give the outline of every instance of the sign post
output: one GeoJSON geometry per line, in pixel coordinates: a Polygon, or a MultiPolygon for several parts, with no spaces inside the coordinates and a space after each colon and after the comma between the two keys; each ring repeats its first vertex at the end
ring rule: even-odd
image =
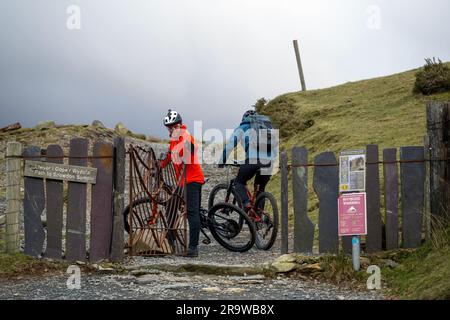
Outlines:
{"type": "Polygon", "coordinates": [[[352,241],[352,257],[353,267],[355,271],[359,271],[360,267],[360,241],[359,236],[353,236],[352,241]]]}
{"type": "Polygon", "coordinates": [[[365,154],[363,150],[357,150],[353,151],[345,151],[340,154],[340,170],[339,174],[340,180],[340,194],[338,200],[338,230],[339,236],[352,236],[352,263],[355,271],[359,271],[360,267],[360,235],[367,235],[367,224],[365,182],[365,154]]]}

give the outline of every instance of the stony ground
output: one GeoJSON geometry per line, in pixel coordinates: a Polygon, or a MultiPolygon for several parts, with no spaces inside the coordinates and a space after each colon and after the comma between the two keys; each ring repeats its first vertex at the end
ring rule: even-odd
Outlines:
{"type": "Polygon", "coordinates": [[[0,299],[133,299],[166,300],[190,299],[247,300],[331,300],[374,300],[383,299],[382,293],[368,290],[358,290],[310,279],[292,279],[282,275],[275,278],[269,278],[261,274],[234,275],[212,274],[197,272],[189,272],[167,271],[174,267],[194,264],[216,266],[222,267],[227,266],[251,267],[268,261],[279,255],[279,246],[278,242],[272,251],[262,252],[255,249],[243,254],[228,252],[214,242],[207,246],[202,244],[200,248],[200,256],[196,259],[180,257],[136,257],[126,262],[127,271],[120,274],[111,274],[106,271],[101,272],[81,274],[81,289],[67,289],[67,281],[70,275],[62,273],[46,277],[13,279],[0,281],[0,299]]]}

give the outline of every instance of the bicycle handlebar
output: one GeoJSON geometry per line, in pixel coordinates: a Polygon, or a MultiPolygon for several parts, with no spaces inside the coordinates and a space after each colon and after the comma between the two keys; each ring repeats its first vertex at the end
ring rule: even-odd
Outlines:
{"type": "Polygon", "coordinates": [[[222,164],[226,167],[240,167],[242,163],[237,162],[239,161],[233,160],[233,163],[228,163],[222,164]]]}

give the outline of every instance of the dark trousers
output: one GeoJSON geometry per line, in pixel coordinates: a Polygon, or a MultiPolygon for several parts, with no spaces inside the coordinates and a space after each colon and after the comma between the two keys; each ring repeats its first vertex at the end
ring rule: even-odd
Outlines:
{"type": "Polygon", "coordinates": [[[247,194],[246,187],[247,182],[255,176],[254,185],[255,189],[258,184],[259,188],[259,193],[264,191],[266,186],[269,181],[271,177],[270,175],[262,175],[260,171],[261,168],[267,167],[267,165],[264,166],[259,164],[242,164],[239,169],[237,176],[235,180],[235,188],[237,192],[239,197],[242,201],[244,207],[248,204],[250,200],[247,194]]]}
{"type": "Polygon", "coordinates": [[[187,214],[189,226],[189,249],[196,249],[198,245],[199,240],[200,228],[200,214],[201,198],[201,194],[202,184],[193,182],[187,184],[187,214]]]}

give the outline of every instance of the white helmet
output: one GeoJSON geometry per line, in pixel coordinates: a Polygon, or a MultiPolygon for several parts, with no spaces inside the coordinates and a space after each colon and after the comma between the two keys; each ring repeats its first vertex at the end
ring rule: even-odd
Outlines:
{"type": "Polygon", "coordinates": [[[169,109],[167,114],[165,118],[164,119],[164,125],[167,126],[171,126],[182,122],[182,119],[180,114],[176,111],[169,109]]]}

